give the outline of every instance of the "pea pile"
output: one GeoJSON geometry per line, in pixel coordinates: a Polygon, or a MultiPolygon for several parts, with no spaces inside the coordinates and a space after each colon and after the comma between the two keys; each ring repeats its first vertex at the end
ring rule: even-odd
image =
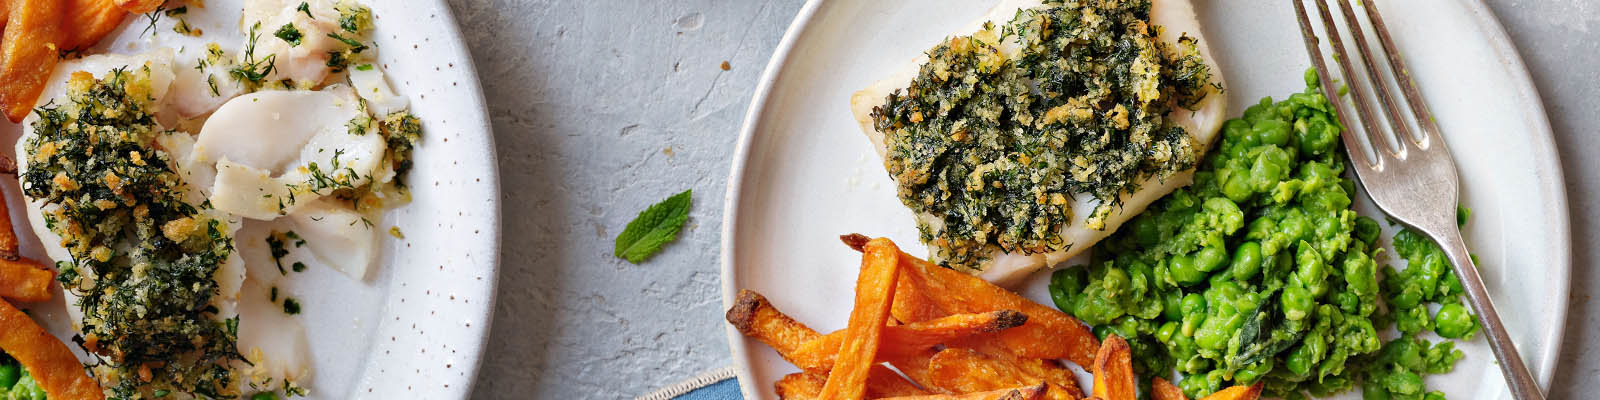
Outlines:
{"type": "Polygon", "coordinates": [[[1227,386],[1264,382],[1267,396],[1294,399],[1346,391],[1362,381],[1366,399],[1443,399],[1442,393],[1426,391],[1421,376],[1447,372],[1462,355],[1449,340],[1434,345],[1416,336],[1431,330],[1446,338],[1467,338],[1478,329],[1473,318],[1460,301],[1461,288],[1441,250],[1424,236],[1406,230],[1393,239],[1396,250],[1411,266],[1403,270],[1380,266],[1379,223],[1350,209],[1354,183],[1342,177],[1346,165],[1339,138],[1341,130],[1312,70],[1306,73],[1307,89],[1275,104],[1269,97],[1224,125],[1221,145],[1200,165],[1193,184],[1160,200],[1097,247],[1090,264],[1060,270],[1053,274],[1049,289],[1057,307],[1092,325],[1100,337],[1113,333],[1128,339],[1135,355],[1135,370],[1146,376],[1164,376],[1175,369],[1184,376],[1178,385],[1193,399],[1227,386]],[[1378,335],[1393,324],[1402,336],[1386,343],[1378,335]],[[1428,303],[1442,304],[1431,316],[1428,303]]]}
{"type": "Polygon", "coordinates": [[[44,391],[27,371],[15,360],[0,351],[0,400],[43,400],[47,398],[44,391]]]}

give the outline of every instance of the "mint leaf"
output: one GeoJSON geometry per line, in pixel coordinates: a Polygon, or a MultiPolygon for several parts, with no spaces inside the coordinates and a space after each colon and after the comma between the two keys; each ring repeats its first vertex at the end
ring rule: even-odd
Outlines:
{"type": "Polygon", "coordinates": [[[663,245],[674,240],[687,220],[691,205],[691,189],[672,196],[644,210],[616,237],[614,255],[636,264],[649,257],[660,250],[663,245]]]}

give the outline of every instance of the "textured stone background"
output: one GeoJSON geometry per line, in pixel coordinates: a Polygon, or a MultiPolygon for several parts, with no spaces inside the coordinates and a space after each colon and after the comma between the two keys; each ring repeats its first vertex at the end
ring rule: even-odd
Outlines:
{"type": "MultiPolygon", "coordinates": [[[[450,0],[472,51],[487,97],[498,144],[505,210],[499,303],[475,398],[631,398],[729,363],[720,320],[719,251],[722,196],[738,127],[762,68],[803,1],[689,0],[450,0]],[[610,256],[613,237],[641,208],[689,187],[696,191],[693,215],[680,240],[645,265],[632,265],[610,256]]],[[[1594,357],[1600,341],[1600,308],[1588,296],[1600,287],[1600,276],[1589,268],[1600,256],[1600,249],[1592,245],[1600,230],[1600,195],[1600,67],[1600,5],[1588,0],[1489,0],[1529,64],[1560,144],[1574,220],[1573,298],[1562,358],[1551,398],[1580,398],[1600,392],[1600,360],[1594,357]]]]}

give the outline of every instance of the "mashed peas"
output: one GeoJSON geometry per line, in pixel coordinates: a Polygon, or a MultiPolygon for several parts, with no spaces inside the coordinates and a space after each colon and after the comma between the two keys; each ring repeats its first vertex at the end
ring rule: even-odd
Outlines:
{"type": "Polygon", "coordinates": [[[1223,125],[1222,144],[1202,162],[1193,185],[1167,195],[1098,246],[1090,264],[1056,271],[1049,287],[1057,307],[1089,323],[1101,337],[1113,333],[1128,339],[1135,355],[1135,370],[1146,376],[1163,376],[1175,369],[1183,376],[1178,385],[1191,397],[1200,397],[1230,385],[1264,382],[1267,396],[1292,398],[1345,391],[1364,381],[1364,397],[1371,399],[1443,398],[1424,389],[1422,375],[1446,372],[1462,354],[1448,341],[1432,344],[1415,336],[1432,330],[1447,338],[1465,338],[1477,330],[1472,316],[1460,302],[1461,289],[1440,249],[1424,236],[1407,230],[1394,237],[1395,248],[1411,267],[1403,270],[1378,266],[1380,226],[1375,220],[1357,215],[1351,208],[1355,183],[1342,177],[1347,165],[1338,139],[1341,131],[1313,73],[1307,71],[1307,90],[1275,103],[1269,97],[1223,125]],[[1378,334],[1393,323],[1402,336],[1385,344],[1378,334]],[[1442,304],[1430,315],[1428,303],[1442,304]]]}
{"type": "Polygon", "coordinates": [[[15,360],[0,351],[0,400],[44,400],[48,397],[44,391],[27,371],[15,360]]]}

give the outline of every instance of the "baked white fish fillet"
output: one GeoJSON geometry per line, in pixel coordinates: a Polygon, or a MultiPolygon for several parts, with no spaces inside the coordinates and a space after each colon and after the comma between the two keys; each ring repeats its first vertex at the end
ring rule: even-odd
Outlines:
{"type": "MultiPolygon", "coordinates": [[[[1062,228],[1061,237],[1071,245],[1062,250],[1048,253],[1028,254],[1001,252],[990,257],[980,265],[979,277],[1004,286],[1013,286],[1037,270],[1059,264],[1087,249],[1116,230],[1121,224],[1144,210],[1151,202],[1192,181],[1193,170],[1189,169],[1162,179],[1150,178],[1138,183],[1138,191],[1122,194],[1122,206],[1114,210],[1106,217],[1104,229],[1091,229],[1084,224],[1100,201],[1089,195],[1082,194],[1072,197],[1072,220],[1062,228]]],[[[1153,25],[1160,26],[1159,39],[1177,48],[1178,39],[1184,35],[1196,39],[1199,54],[1211,72],[1213,82],[1225,88],[1222,73],[1211,54],[1190,0],[1152,0],[1150,19],[1153,25]]],[[[886,151],[884,134],[874,129],[871,114],[873,107],[881,105],[890,93],[908,88],[927,58],[924,54],[891,75],[853,94],[850,100],[852,113],[882,159],[886,151]]],[[[1213,88],[1208,88],[1209,94],[1192,109],[1177,108],[1166,117],[1184,129],[1195,139],[1196,151],[1203,152],[1212,141],[1225,119],[1227,103],[1224,96],[1213,88]]],[[[1036,8],[1042,5],[1041,0],[1003,0],[983,17],[953,34],[969,35],[979,31],[986,22],[1002,27],[1015,16],[1018,9],[1036,8]]],[[[939,224],[938,217],[928,214],[917,215],[918,220],[939,224]]],[[[1009,41],[1000,46],[1002,52],[1015,52],[1015,44],[1009,41]]]]}
{"type": "MultiPolygon", "coordinates": [[[[215,315],[219,321],[236,316],[240,317],[238,347],[254,365],[237,363],[234,367],[248,374],[250,379],[239,379],[240,390],[246,393],[279,388],[286,380],[304,384],[312,363],[306,332],[298,317],[288,315],[265,294],[263,279],[277,279],[278,273],[249,273],[238,252],[233,252],[217,269],[213,279],[218,283],[217,294],[211,302],[220,309],[215,315]],[[257,384],[269,378],[275,383],[257,384]]],[[[177,84],[175,69],[193,67],[175,67],[173,52],[168,48],[132,55],[100,54],[64,61],[58,65],[37,104],[51,102],[66,103],[66,84],[72,72],[84,71],[103,79],[108,72],[118,68],[150,68],[152,113],[158,115],[186,102],[193,104],[209,100],[194,97],[200,93],[173,89],[177,84]]],[[[42,215],[42,210],[53,205],[25,198],[29,225],[52,260],[72,260],[71,253],[61,245],[61,237],[50,230],[42,215]]],[[[175,170],[185,178],[184,201],[198,207],[212,189],[209,180],[203,188],[193,181],[204,172],[194,170],[186,163],[174,162],[175,170]]],[[[173,131],[158,137],[156,143],[175,160],[186,160],[193,151],[194,141],[187,133],[173,131]]],[[[31,113],[23,122],[23,134],[14,145],[19,176],[28,170],[31,157],[26,150],[26,143],[37,134],[31,126],[39,117],[31,113]]],[[[205,209],[206,215],[222,222],[225,233],[235,238],[243,223],[242,217],[216,209],[205,209]]],[[[82,312],[75,304],[77,297],[70,292],[64,292],[68,304],[67,313],[75,329],[81,329],[82,312]]]]}

